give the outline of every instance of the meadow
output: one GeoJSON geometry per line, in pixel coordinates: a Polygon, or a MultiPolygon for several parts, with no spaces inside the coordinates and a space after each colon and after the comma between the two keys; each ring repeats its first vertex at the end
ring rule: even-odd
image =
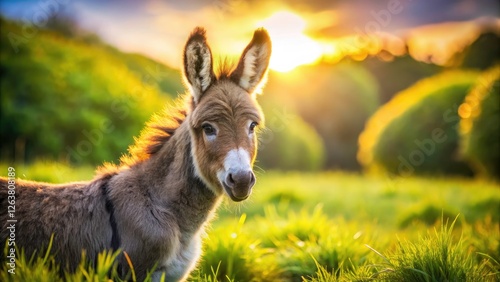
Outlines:
{"type": "MultiPolygon", "coordinates": [[[[332,63],[325,58],[311,65],[301,65],[285,73],[273,70],[259,103],[266,114],[266,127],[262,132],[255,171],[258,179],[251,198],[238,204],[225,199],[204,235],[203,256],[188,281],[230,282],[236,281],[500,281],[500,173],[499,126],[500,51],[490,46],[500,46],[498,33],[484,31],[461,52],[451,55],[446,65],[422,60],[408,54],[374,57],[361,54],[332,63]],[[409,173],[401,174],[401,157],[417,157],[409,173]]],[[[96,164],[117,161],[153,113],[158,113],[184,91],[179,70],[139,54],[125,53],[91,33],[84,32],[74,23],[55,20],[45,28],[40,28],[29,42],[13,44],[11,35],[25,34],[26,24],[0,16],[2,42],[11,42],[0,46],[2,90],[0,120],[0,176],[7,176],[9,163],[15,163],[16,178],[56,183],[93,179],[96,164]]],[[[137,281],[134,271],[126,277],[118,277],[115,260],[119,253],[101,253],[96,263],[83,262],[74,273],[63,272],[49,252],[26,258],[19,249],[15,275],[8,275],[6,263],[0,266],[0,281],[137,281]]]]}
{"type": "MultiPolygon", "coordinates": [[[[499,216],[500,200],[500,187],[498,183],[464,178],[434,178],[412,177],[396,179],[345,172],[283,172],[262,170],[257,172],[258,181],[251,198],[239,205],[225,200],[207,231],[204,241],[204,253],[196,271],[192,273],[189,281],[498,281],[500,274],[499,216]]],[[[92,179],[93,168],[89,166],[74,168],[54,162],[37,162],[31,165],[16,167],[17,177],[37,181],[60,182],[92,179]]],[[[9,275],[3,270],[0,281],[61,281],[58,270],[50,254],[40,254],[35,258],[18,257],[16,275],[9,275]]],[[[116,254],[103,253],[95,267],[83,263],[76,273],[65,273],[65,281],[99,281],[118,280],[113,260],[116,254]]],[[[1,164],[0,170],[7,172],[7,164],[1,164]]],[[[128,279],[135,280],[132,272],[128,279]]]]}

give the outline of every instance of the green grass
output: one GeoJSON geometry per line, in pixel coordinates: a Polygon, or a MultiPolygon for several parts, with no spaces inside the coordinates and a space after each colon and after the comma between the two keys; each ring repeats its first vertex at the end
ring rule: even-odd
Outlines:
{"type": "MultiPolygon", "coordinates": [[[[499,229],[500,187],[497,183],[480,180],[409,178],[399,180],[336,172],[314,173],[293,173],[269,172],[260,174],[252,198],[242,204],[224,203],[204,238],[204,252],[197,269],[191,274],[190,281],[478,281],[497,281],[500,276],[500,234],[499,229]]],[[[71,181],[92,178],[93,168],[72,169],[55,163],[16,167],[16,173],[20,177],[51,182],[71,181]],[[65,172],[62,178],[53,174],[55,168],[65,172]]],[[[21,257],[18,261],[19,276],[10,276],[3,270],[0,281],[21,281],[25,278],[31,281],[58,281],[58,268],[51,257],[44,254],[33,259],[21,257]]],[[[95,269],[84,263],[75,274],[66,274],[65,281],[102,281],[108,278],[118,280],[114,273],[113,254],[105,253],[95,269]]],[[[0,170],[7,172],[7,165],[2,164],[0,170]]]]}
{"type": "Polygon", "coordinates": [[[76,169],[64,163],[60,163],[52,161],[41,160],[29,165],[13,165],[5,163],[0,163],[0,176],[7,177],[7,170],[9,166],[15,167],[16,178],[25,180],[29,180],[53,183],[57,183],[92,180],[96,168],[91,166],[81,166],[76,169]]]}
{"type": "Polygon", "coordinates": [[[473,254],[467,250],[467,245],[463,236],[456,239],[452,233],[455,221],[449,225],[442,222],[440,229],[414,242],[410,241],[399,241],[397,250],[388,256],[384,256],[376,251],[384,260],[383,269],[377,273],[381,279],[392,281],[420,281],[424,282],[433,281],[495,281],[499,277],[498,268],[500,265],[493,259],[487,255],[479,253],[473,254]],[[477,264],[476,256],[486,258],[477,264]]]}

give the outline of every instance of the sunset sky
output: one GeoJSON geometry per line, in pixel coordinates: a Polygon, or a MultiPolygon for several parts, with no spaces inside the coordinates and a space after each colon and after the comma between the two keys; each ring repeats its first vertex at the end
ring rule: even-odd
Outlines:
{"type": "Polygon", "coordinates": [[[335,61],[347,55],[360,59],[385,49],[389,55],[400,55],[406,52],[406,44],[410,53],[417,59],[424,60],[429,57],[428,52],[434,52],[434,63],[443,64],[454,49],[474,41],[483,30],[500,30],[499,3],[495,0],[461,0],[457,1],[435,0],[401,0],[373,1],[363,0],[267,1],[259,0],[159,1],[155,0],[137,1],[120,0],[108,1],[49,0],[27,1],[3,1],[1,3],[1,12],[6,17],[25,20],[42,25],[46,13],[63,13],[70,16],[85,29],[95,32],[105,41],[125,51],[141,53],[161,61],[176,68],[180,65],[182,48],[189,33],[196,26],[206,27],[214,55],[237,56],[249,41],[255,28],[263,26],[268,29],[273,40],[274,51],[271,68],[280,71],[287,71],[300,64],[312,63],[320,59],[335,61]],[[359,36],[366,36],[361,41],[359,36]]]}

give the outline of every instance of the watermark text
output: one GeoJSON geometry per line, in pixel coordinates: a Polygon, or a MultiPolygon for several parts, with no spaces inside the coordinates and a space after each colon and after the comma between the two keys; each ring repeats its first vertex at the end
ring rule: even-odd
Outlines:
{"type": "Polygon", "coordinates": [[[15,245],[16,229],[16,225],[17,221],[15,216],[16,206],[16,202],[15,189],[16,191],[15,169],[12,167],[8,167],[8,187],[7,212],[8,216],[7,223],[7,228],[9,231],[9,235],[7,241],[8,248],[7,255],[7,261],[8,269],[7,271],[11,274],[15,274],[16,264],[16,250],[15,245]]]}

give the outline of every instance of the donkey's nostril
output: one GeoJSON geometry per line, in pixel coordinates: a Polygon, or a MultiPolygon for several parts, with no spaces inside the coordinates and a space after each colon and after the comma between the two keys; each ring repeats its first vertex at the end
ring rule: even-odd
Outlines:
{"type": "Polygon", "coordinates": [[[245,187],[246,189],[250,188],[254,185],[255,181],[255,177],[252,171],[232,171],[226,175],[225,184],[230,188],[240,187],[241,188],[245,187]]]}
{"type": "Polygon", "coordinates": [[[226,183],[229,187],[233,188],[235,185],[235,181],[233,177],[233,174],[231,173],[229,173],[226,179],[226,183]]]}
{"type": "Polygon", "coordinates": [[[254,176],[252,172],[250,171],[236,171],[238,172],[229,173],[228,176],[228,183],[226,184],[230,184],[235,187],[239,186],[242,187],[247,187],[247,188],[253,184],[254,180],[254,176]]]}
{"type": "Polygon", "coordinates": [[[227,173],[223,184],[226,191],[233,201],[241,201],[247,198],[251,194],[251,189],[255,183],[255,176],[251,170],[232,170],[227,173]]]}
{"type": "Polygon", "coordinates": [[[250,187],[252,187],[255,183],[256,181],[254,173],[250,171],[250,178],[251,176],[250,183],[250,187]]]}

